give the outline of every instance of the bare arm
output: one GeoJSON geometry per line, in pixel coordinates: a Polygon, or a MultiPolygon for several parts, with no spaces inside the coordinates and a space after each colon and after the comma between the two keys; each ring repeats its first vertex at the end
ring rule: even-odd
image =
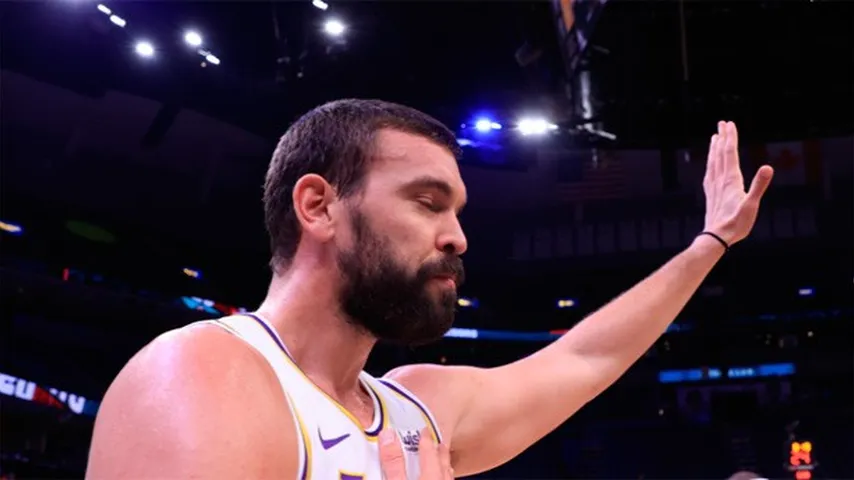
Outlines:
{"type": "Polygon", "coordinates": [[[193,478],[296,478],[298,459],[295,429],[281,388],[273,373],[256,353],[229,334],[209,325],[165,334],[137,354],[120,373],[106,394],[96,420],[86,476],[90,479],[193,478]]]}
{"type": "MultiPolygon", "coordinates": [[[[653,343],[675,318],[723,254],[724,247],[710,236],[700,236],[688,248],[644,280],[591,315],[550,346],[522,360],[498,368],[442,367],[421,365],[400,368],[389,374],[419,396],[431,408],[450,442],[453,465],[457,474],[468,475],[490,469],[511,459],[555,428],[620,377],[653,343]],[[440,392],[434,385],[443,385],[440,392]]],[[[707,195],[706,230],[716,232],[731,244],[745,237],[754,224],[760,199],[771,179],[772,171],[767,167],[758,173],[749,193],[745,194],[737,156],[737,134],[726,126],[713,139],[704,187],[707,195]]]]}
{"type": "Polygon", "coordinates": [[[388,374],[421,398],[432,409],[450,442],[455,473],[469,475],[493,468],[510,460],[558,426],[612,383],[649,348],[683,307],[723,252],[722,246],[702,237],[688,249],[643,281],[590,316],[553,344],[522,360],[494,369],[419,365],[400,368],[388,374]],[[453,405],[443,402],[443,397],[456,400],[463,398],[466,402],[453,405]],[[444,386],[439,392],[432,389],[438,376],[444,386]]]}

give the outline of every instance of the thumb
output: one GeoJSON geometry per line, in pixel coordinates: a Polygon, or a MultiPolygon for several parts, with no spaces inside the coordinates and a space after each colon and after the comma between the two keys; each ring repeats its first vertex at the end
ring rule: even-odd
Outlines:
{"type": "Polygon", "coordinates": [[[751,183],[750,189],[747,194],[748,199],[758,204],[770,184],[774,174],[773,168],[767,165],[764,165],[758,170],[751,183]]]}
{"type": "Polygon", "coordinates": [[[405,460],[404,455],[396,435],[394,429],[390,428],[385,428],[380,432],[379,439],[380,461],[382,470],[385,480],[407,480],[405,460]]]}

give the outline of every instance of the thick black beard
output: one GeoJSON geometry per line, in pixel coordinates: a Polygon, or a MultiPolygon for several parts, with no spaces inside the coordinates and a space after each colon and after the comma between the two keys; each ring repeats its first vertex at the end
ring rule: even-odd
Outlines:
{"type": "Polygon", "coordinates": [[[446,255],[437,261],[422,265],[413,276],[393,258],[388,240],[383,238],[370,228],[366,218],[354,208],[352,224],[355,239],[352,251],[342,251],[338,256],[338,265],[344,278],[340,298],[342,309],[350,322],[379,340],[397,345],[416,346],[434,342],[442,338],[451,327],[454,320],[458,294],[452,290],[444,291],[438,301],[432,298],[427,289],[429,279],[442,274],[454,274],[458,279],[458,285],[463,283],[464,273],[462,261],[457,255],[446,255]]]}

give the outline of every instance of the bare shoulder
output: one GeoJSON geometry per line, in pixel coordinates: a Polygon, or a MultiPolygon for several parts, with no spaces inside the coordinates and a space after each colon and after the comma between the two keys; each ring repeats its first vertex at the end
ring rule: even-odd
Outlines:
{"type": "Polygon", "coordinates": [[[294,477],[297,473],[298,458],[295,430],[284,394],[271,368],[260,355],[240,339],[221,329],[208,325],[197,325],[163,334],[137,353],[122,370],[107,391],[96,420],[87,473],[87,478],[294,477]]]}
{"type": "Polygon", "coordinates": [[[476,367],[466,366],[453,366],[430,364],[413,364],[398,367],[388,372],[384,377],[400,383],[408,388],[412,387],[416,390],[426,389],[432,391],[432,383],[436,381],[452,381],[465,379],[477,374],[480,369],[476,367]]]}
{"type": "Polygon", "coordinates": [[[451,439],[460,417],[474,395],[480,388],[482,373],[484,369],[468,366],[450,366],[430,364],[403,365],[390,371],[384,376],[398,383],[417,396],[430,410],[436,419],[442,432],[446,439],[451,439]]]}

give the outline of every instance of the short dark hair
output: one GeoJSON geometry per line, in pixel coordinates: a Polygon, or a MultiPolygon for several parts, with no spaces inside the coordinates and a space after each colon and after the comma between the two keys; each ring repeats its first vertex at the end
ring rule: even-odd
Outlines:
{"type": "Polygon", "coordinates": [[[381,129],[388,128],[423,136],[446,148],[457,158],[462,154],[455,136],[445,125],[427,114],[406,106],[378,100],[346,99],[330,102],[315,108],[298,119],[281,138],[275,150],[267,172],[263,196],[266,226],[269,234],[272,252],[271,266],[275,270],[286,268],[296,252],[301,232],[293,207],[292,192],[297,181],[306,174],[316,174],[325,178],[342,197],[354,194],[361,188],[367,165],[374,151],[376,133],[381,129]]]}

